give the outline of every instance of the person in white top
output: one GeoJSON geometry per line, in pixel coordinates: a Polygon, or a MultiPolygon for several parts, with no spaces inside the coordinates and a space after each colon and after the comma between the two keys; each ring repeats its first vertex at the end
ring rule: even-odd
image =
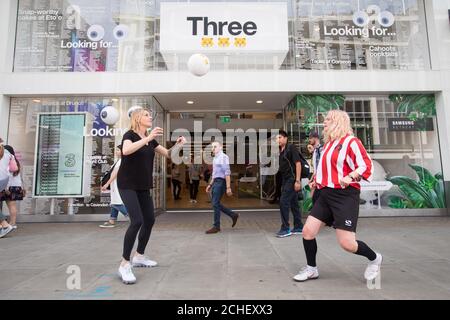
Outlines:
{"type": "Polygon", "coordinates": [[[117,176],[121,162],[121,150],[122,146],[118,145],[115,150],[115,156],[119,159],[116,163],[112,172],[110,178],[106,184],[101,188],[102,192],[106,192],[109,185],[110,186],[111,206],[111,212],[109,220],[100,226],[102,228],[111,228],[115,227],[115,223],[118,217],[118,213],[121,212],[124,216],[128,217],[128,212],[120,196],[117,185],[117,176]]]}
{"type": "MultiPolygon", "coordinates": [[[[1,143],[0,146],[0,193],[4,193],[3,192],[7,186],[9,179],[10,174],[8,169],[10,160],[12,156],[7,150],[6,151],[1,143]]],[[[9,233],[15,229],[7,222],[5,217],[3,214],[1,209],[2,205],[1,200],[0,203],[0,238],[4,237],[9,233]]]]}
{"type": "Polygon", "coordinates": [[[23,184],[21,174],[21,167],[19,162],[16,157],[14,149],[8,145],[3,146],[12,156],[16,162],[18,170],[14,172],[10,172],[10,176],[8,184],[3,197],[0,199],[6,201],[7,206],[10,214],[10,218],[9,222],[14,229],[17,229],[16,220],[18,211],[17,208],[16,201],[21,201],[25,196],[25,189],[23,188],[23,184]]]}

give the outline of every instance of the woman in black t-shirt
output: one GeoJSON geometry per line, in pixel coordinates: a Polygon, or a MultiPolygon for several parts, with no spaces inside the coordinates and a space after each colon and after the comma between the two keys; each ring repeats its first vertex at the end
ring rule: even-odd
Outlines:
{"type": "MultiPolygon", "coordinates": [[[[123,250],[123,257],[122,262],[119,268],[119,275],[124,283],[129,284],[135,283],[136,279],[132,271],[132,267],[152,267],[158,264],[143,255],[149,239],[153,225],[155,221],[153,201],[150,194],[150,190],[153,186],[153,163],[156,152],[170,159],[170,151],[158,144],[155,139],[163,134],[163,129],[157,127],[148,132],[152,125],[152,117],[149,111],[143,108],[137,108],[131,115],[131,129],[124,134],[122,142],[122,162],[118,173],[117,182],[120,195],[129,214],[130,220],[130,225],[125,234],[123,250]],[[139,231],[137,250],[130,263],[130,255],[139,231]]],[[[176,147],[182,146],[186,141],[184,137],[180,137],[177,141],[176,147]]]]}

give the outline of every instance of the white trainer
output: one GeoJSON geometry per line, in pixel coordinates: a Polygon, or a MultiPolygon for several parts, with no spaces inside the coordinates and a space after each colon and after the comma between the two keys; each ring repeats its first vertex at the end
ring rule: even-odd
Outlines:
{"type": "Polygon", "coordinates": [[[132,263],[133,267],[154,267],[158,265],[156,261],[150,260],[148,257],[139,255],[140,256],[134,256],[132,260],[132,263]]]}
{"type": "Polygon", "coordinates": [[[2,238],[12,231],[14,230],[13,226],[9,225],[8,227],[4,228],[0,228],[0,238],[2,238]]]}
{"type": "Polygon", "coordinates": [[[299,273],[295,276],[293,278],[295,281],[300,282],[305,282],[303,281],[318,279],[319,275],[318,269],[317,267],[313,267],[307,266],[303,268],[302,268],[299,273]]]}
{"type": "Polygon", "coordinates": [[[365,271],[364,276],[366,280],[371,281],[375,279],[378,276],[380,269],[382,261],[382,255],[378,253],[376,253],[377,256],[375,260],[374,261],[370,261],[365,271]]]}
{"type": "Polygon", "coordinates": [[[119,276],[124,284],[133,284],[136,282],[136,278],[133,273],[131,264],[129,263],[128,263],[123,266],[120,266],[118,272],[119,276]]]}

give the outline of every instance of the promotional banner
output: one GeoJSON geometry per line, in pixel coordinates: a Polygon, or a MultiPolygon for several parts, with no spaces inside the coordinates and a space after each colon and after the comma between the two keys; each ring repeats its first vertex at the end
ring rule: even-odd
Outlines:
{"type": "Polygon", "coordinates": [[[295,35],[295,53],[296,69],[338,69],[342,70],[355,69],[409,69],[416,70],[429,69],[429,58],[424,10],[422,1],[414,0],[347,1],[299,0],[296,4],[295,35]]]}
{"type": "Polygon", "coordinates": [[[39,197],[51,196],[54,197],[77,196],[84,196],[83,184],[84,158],[85,140],[83,135],[86,119],[86,114],[40,114],[38,118],[38,143],[36,147],[37,152],[36,163],[34,196],[39,197]]]}

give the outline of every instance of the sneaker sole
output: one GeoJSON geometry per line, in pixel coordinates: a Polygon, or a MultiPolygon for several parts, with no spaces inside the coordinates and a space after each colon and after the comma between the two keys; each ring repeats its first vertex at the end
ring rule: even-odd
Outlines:
{"type": "Polygon", "coordinates": [[[302,235],[302,232],[292,232],[292,235],[302,235]]]}
{"type": "Polygon", "coordinates": [[[14,229],[11,229],[11,230],[7,232],[2,235],[0,235],[0,238],[2,238],[6,236],[10,233],[14,231],[14,229]]]}
{"type": "Polygon", "coordinates": [[[309,280],[314,280],[319,279],[319,276],[311,278],[307,278],[306,280],[298,280],[294,278],[293,277],[294,281],[299,282],[305,282],[309,280]]]}
{"type": "Polygon", "coordinates": [[[150,268],[158,266],[156,265],[152,266],[143,264],[132,264],[133,267],[140,268],[150,268]]]}
{"type": "Polygon", "coordinates": [[[103,228],[113,228],[116,226],[103,226],[101,225],[98,227],[103,228]]]}
{"type": "Polygon", "coordinates": [[[292,235],[292,232],[291,234],[283,235],[278,235],[275,237],[282,238],[288,237],[292,235]]]}
{"type": "Polygon", "coordinates": [[[119,278],[121,279],[122,283],[127,285],[131,285],[136,283],[136,279],[135,281],[127,281],[123,280],[121,275],[122,274],[118,273],[119,278]]]}

